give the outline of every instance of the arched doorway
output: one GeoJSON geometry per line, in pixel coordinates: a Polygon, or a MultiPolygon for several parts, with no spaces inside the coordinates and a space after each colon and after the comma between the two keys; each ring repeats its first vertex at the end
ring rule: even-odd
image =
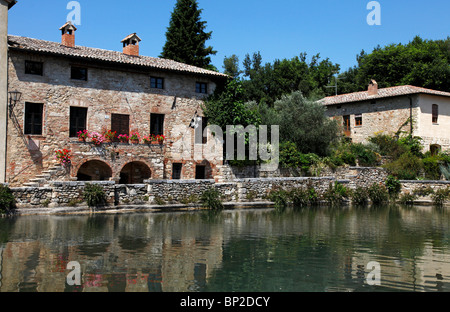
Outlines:
{"type": "Polygon", "coordinates": [[[109,165],[102,161],[96,160],[91,160],[83,164],[79,169],[77,173],[77,177],[78,181],[105,181],[109,180],[112,176],[112,170],[109,165]]]}
{"type": "Polygon", "coordinates": [[[142,184],[144,180],[151,178],[151,171],[149,167],[145,163],[141,162],[132,162],[125,165],[120,173],[120,177],[119,184],[142,184]]]}
{"type": "Polygon", "coordinates": [[[432,144],[434,145],[430,145],[430,151],[432,156],[436,156],[441,150],[441,146],[437,144],[432,144]]]}

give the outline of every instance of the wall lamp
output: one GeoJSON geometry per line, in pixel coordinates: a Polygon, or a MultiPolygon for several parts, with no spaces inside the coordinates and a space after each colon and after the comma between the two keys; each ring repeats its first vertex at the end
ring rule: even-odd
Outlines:
{"type": "Polygon", "coordinates": [[[11,117],[12,115],[12,113],[15,106],[20,100],[22,95],[22,93],[16,90],[14,91],[12,91],[8,92],[9,96],[9,111],[11,117]]]}

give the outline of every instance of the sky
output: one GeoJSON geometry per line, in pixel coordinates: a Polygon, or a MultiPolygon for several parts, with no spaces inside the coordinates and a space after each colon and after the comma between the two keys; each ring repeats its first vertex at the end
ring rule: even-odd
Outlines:
{"type": "MultiPolygon", "coordinates": [[[[370,52],[377,46],[410,42],[417,35],[430,40],[444,39],[450,36],[450,0],[382,0],[376,1],[379,5],[380,25],[368,25],[367,16],[375,12],[373,7],[367,7],[371,0],[225,0],[198,0],[199,7],[203,10],[201,19],[207,22],[207,31],[212,31],[212,39],[206,43],[212,46],[218,53],[212,57],[212,62],[222,73],[224,56],[238,55],[241,65],[246,54],[260,52],[264,63],[272,62],[276,59],[290,59],[304,52],[309,58],[319,53],[322,59],[329,58],[331,62],[340,64],[341,72],[356,64],[356,55],[363,50],[370,52]]],[[[78,0],[80,17],[76,38],[77,45],[118,51],[122,50],[121,40],[130,34],[136,32],[142,40],[140,47],[141,55],[159,57],[166,39],[165,35],[176,0],[134,0],[130,1],[108,0],[78,0]]],[[[69,18],[73,18],[74,7],[67,7],[71,0],[18,0],[17,4],[9,11],[9,34],[59,42],[62,38],[59,29],[69,18]]]]}

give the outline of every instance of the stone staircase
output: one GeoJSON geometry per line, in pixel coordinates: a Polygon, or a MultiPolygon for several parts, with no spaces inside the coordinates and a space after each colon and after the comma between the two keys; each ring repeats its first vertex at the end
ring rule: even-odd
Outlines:
{"type": "Polygon", "coordinates": [[[49,186],[49,182],[59,173],[60,173],[65,170],[60,164],[55,163],[51,165],[48,169],[44,171],[40,174],[29,180],[29,182],[23,184],[24,187],[44,187],[49,186]]]}

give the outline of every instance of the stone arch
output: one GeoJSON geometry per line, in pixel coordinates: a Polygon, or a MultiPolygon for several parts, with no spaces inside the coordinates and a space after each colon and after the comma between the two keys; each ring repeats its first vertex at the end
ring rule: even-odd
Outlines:
{"type": "Polygon", "coordinates": [[[145,163],[141,161],[133,161],[125,164],[120,172],[120,177],[119,184],[142,184],[144,180],[150,179],[152,174],[150,167],[145,163]]]}
{"type": "Polygon", "coordinates": [[[441,150],[442,147],[440,145],[436,144],[431,144],[430,147],[430,151],[432,156],[434,156],[438,154],[441,150]]]}
{"type": "Polygon", "coordinates": [[[77,181],[105,181],[109,180],[112,176],[112,170],[110,166],[106,163],[102,161],[98,160],[88,160],[82,164],[79,168],[77,172],[77,181]]]}

